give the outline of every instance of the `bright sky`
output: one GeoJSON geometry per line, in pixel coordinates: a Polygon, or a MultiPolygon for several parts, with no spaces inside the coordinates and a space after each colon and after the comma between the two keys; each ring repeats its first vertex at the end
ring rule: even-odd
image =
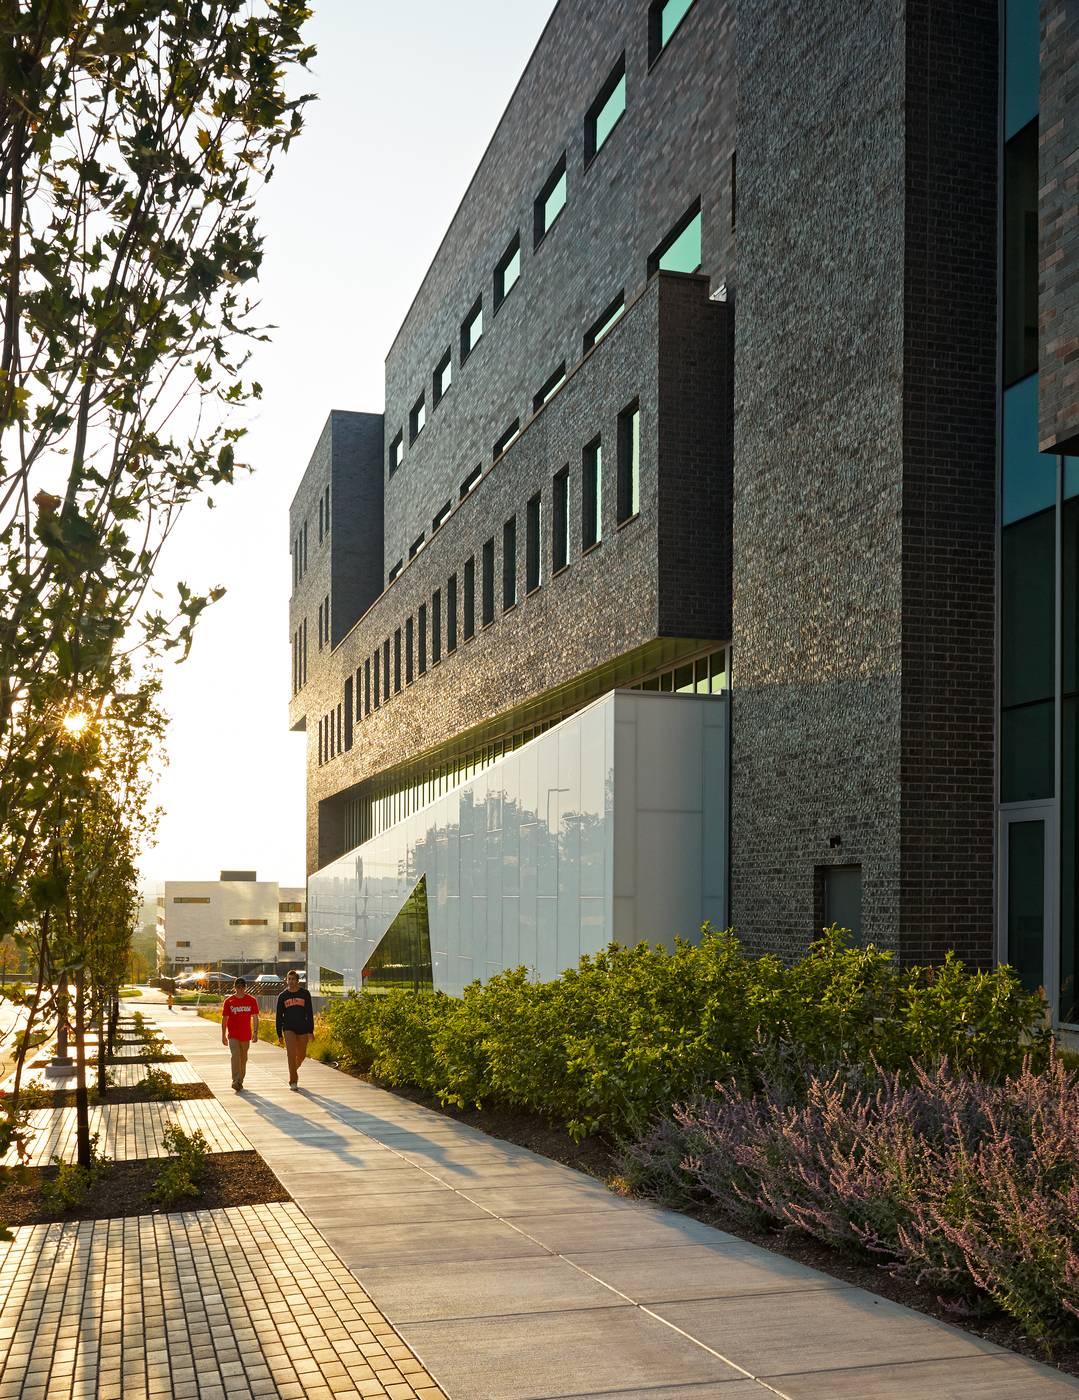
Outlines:
{"type": "Polygon", "coordinates": [[[252,366],[265,395],[238,456],[254,465],[254,474],[215,496],[215,510],[194,504],[171,540],[164,575],[183,578],[199,589],[224,583],[228,594],[200,619],[189,661],[167,669],[165,704],[171,718],[167,766],[156,794],[164,813],[156,846],[143,857],[145,880],[216,878],[221,868],[255,868],[261,878],[299,885],[304,881],[304,736],[287,732],[290,653],[287,608],[290,586],[287,508],[329,409],[383,410],[383,359],[552,8],[554,0],[468,0],[463,6],[424,0],[389,6],[370,0],[315,0],[310,36],[319,48],[309,86],[320,98],[307,108],[306,131],[281,164],[259,207],[267,248],[261,279],[265,317],[279,328],[252,366]]]}

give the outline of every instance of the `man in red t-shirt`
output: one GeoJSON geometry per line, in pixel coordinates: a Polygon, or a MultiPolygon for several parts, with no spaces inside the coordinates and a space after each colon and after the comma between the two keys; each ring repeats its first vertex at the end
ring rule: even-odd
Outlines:
{"type": "Polygon", "coordinates": [[[253,1039],[257,1041],[259,1009],[257,999],[246,991],[246,980],[240,977],[235,980],[233,993],[224,1000],[222,1008],[222,1043],[230,1048],[233,1087],[236,1092],[242,1091],[250,1045],[253,1039]]]}

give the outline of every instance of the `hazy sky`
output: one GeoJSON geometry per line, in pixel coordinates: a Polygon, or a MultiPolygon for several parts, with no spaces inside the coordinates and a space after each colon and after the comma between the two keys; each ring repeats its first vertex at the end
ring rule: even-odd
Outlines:
{"type": "Polygon", "coordinates": [[[295,885],[304,880],[304,737],[287,730],[290,657],[287,606],[290,586],[287,508],[330,408],[382,411],[384,356],[553,6],[553,0],[467,0],[461,6],[426,0],[390,5],[369,0],[315,0],[310,36],[319,49],[309,84],[320,100],[308,107],[305,133],[281,164],[259,207],[267,248],[261,280],[265,317],[278,326],[271,345],[260,349],[253,370],[265,393],[239,455],[254,466],[254,474],[215,496],[215,510],[193,505],[170,542],[164,573],[201,588],[224,583],[229,593],[200,619],[191,658],[166,672],[169,763],[156,792],[165,815],[142,869],[147,880],[215,878],[221,868],[255,868],[261,877],[295,885]]]}

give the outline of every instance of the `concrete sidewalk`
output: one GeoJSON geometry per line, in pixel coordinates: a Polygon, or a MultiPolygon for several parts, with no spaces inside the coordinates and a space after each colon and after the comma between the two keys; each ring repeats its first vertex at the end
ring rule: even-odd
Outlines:
{"type": "Polygon", "coordinates": [[[245,1095],[233,1095],[218,1025],[181,1012],[145,1006],[209,1083],[239,1127],[451,1400],[540,1400],[603,1397],[607,1400],[749,1400],[770,1395],[789,1400],[1056,1400],[1079,1395],[1079,1382],[914,1312],[667,1210],[620,1200],[587,1176],[314,1062],[305,1065],[300,1093],[289,1092],[283,1051],[261,1044],[251,1054],[245,1095]]]}

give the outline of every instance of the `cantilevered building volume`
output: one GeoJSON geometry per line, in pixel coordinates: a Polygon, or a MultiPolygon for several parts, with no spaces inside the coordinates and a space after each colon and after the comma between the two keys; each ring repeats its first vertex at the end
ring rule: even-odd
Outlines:
{"type": "Polygon", "coordinates": [[[1076,837],[1079,545],[1079,19],[1067,1],[902,0],[806,0],[741,7],[715,0],[560,0],[387,356],[385,414],[332,411],[292,506],[292,726],[307,731],[310,978],[313,986],[461,985],[520,962],[546,978],[610,941],[692,936],[702,921],[733,922],[751,948],[792,954],[833,919],[911,959],[1008,957],[1031,985],[1045,985],[1062,1022],[1079,1022],[1076,837]]]}

